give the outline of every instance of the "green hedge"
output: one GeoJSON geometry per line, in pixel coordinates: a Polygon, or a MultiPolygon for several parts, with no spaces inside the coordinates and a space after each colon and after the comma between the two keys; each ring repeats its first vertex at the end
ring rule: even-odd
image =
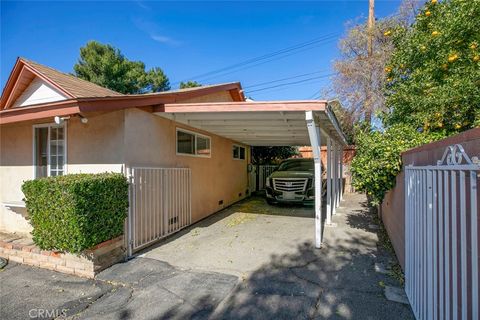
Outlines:
{"type": "Polygon", "coordinates": [[[25,198],[26,207],[30,216],[33,229],[33,241],[41,248],[45,250],[56,250],[74,253],[78,253],[104,241],[111,239],[122,234],[124,230],[124,221],[128,213],[128,182],[122,174],[114,173],[104,173],[100,174],[76,174],[38,179],[24,182],[22,188],[25,198]]]}
{"type": "Polygon", "coordinates": [[[386,192],[395,186],[396,177],[402,168],[402,164],[401,153],[407,150],[424,144],[432,141],[433,136],[418,132],[418,131],[406,125],[395,125],[384,131],[379,131],[359,132],[356,137],[356,153],[351,165],[351,170],[353,181],[353,185],[357,191],[361,191],[366,192],[372,205],[377,205],[381,203],[386,192]]]}

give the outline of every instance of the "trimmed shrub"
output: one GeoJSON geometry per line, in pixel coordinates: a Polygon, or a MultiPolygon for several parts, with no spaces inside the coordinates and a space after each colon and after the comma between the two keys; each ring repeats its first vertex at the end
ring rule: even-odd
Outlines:
{"type": "Polygon", "coordinates": [[[26,206],[31,219],[33,240],[41,249],[64,251],[74,253],[78,253],[104,241],[111,239],[122,234],[124,230],[124,221],[128,213],[128,182],[122,174],[116,173],[104,173],[100,174],[76,174],[25,181],[21,187],[25,197],[26,206]]]}

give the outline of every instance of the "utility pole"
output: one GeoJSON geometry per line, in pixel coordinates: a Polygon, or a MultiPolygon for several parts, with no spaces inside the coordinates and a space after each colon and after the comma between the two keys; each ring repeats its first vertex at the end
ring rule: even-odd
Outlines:
{"type": "Polygon", "coordinates": [[[372,73],[371,75],[372,67],[373,46],[374,28],[375,21],[374,12],[374,0],[369,0],[369,10],[367,26],[367,60],[370,67],[367,86],[366,87],[366,93],[365,110],[364,114],[365,116],[365,120],[370,126],[372,115],[372,108],[373,108],[371,99],[372,81],[372,73]]]}

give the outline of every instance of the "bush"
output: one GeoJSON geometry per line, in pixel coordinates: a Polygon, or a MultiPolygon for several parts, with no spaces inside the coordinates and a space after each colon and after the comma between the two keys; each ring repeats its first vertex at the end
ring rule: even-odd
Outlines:
{"type": "Polygon", "coordinates": [[[22,188],[25,198],[26,207],[31,218],[33,240],[42,250],[55,250],[78,253],[104,241],[111,239],[122,234],[124,229],[124,221],[128,213],[128,182],[122,174],[114,173],[105,173],[101,174],[77,174],[44,178],[24,182],[22,188]]]}
{"type": "Polygon", "coordinates": [[[426,143],[431,142],[431,137],[423,133],[417,131],[406,125],[395,125],[383,132],[377,131],[364,132],[360,131],[356,138],[356,155],[352,161],[351,168],[353,179],[353,185],[359,191],[366,192],[370,199],[372,205],[380,204],[386,192],[394,187],[396,175],[402,170],[401,152],[426,143]]]}

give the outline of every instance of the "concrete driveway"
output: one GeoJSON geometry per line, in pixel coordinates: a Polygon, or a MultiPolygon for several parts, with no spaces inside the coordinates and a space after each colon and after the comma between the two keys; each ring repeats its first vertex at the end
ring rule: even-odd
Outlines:
{"type": "Polygon", "coordinates": [[[274,207],[266,205],[261,198],[247,199],[185,230],[155,247],[141,253],[134,259],[114,266],[100,273],[95,280],[87,280],[12,263],[0,273],[0,319],[28,319],[30,310],[55,310],[60,318],[81,319],[414,319],[409,305],[387,300],[384,295],[384,286],[398,286],[397,280],[383,273],[375,272],[375,263],[388,265],[393,257],[378,244],[378,229],[374,227],[374,217],[366,208],[363,195],[347,195],[334,219],[336,226],[324,228],[324,246],[320,250],[313,248],[313,210],[307,207],[274,207]]]}
{"type": "Polygon", "coordinates": [[[296,253],[298,245],[311,242],[314,236],[314,214],[313,207],[291,206],[269,206],[262,197],[253,197],[230,207],[215,215],[209,217],[152,248],[148,249],[139,256],[163,261],[182,269],[191,269],[220,272],[240,277],[244,277],[271,261],[272,256],[290,255],[296,253]]]}

